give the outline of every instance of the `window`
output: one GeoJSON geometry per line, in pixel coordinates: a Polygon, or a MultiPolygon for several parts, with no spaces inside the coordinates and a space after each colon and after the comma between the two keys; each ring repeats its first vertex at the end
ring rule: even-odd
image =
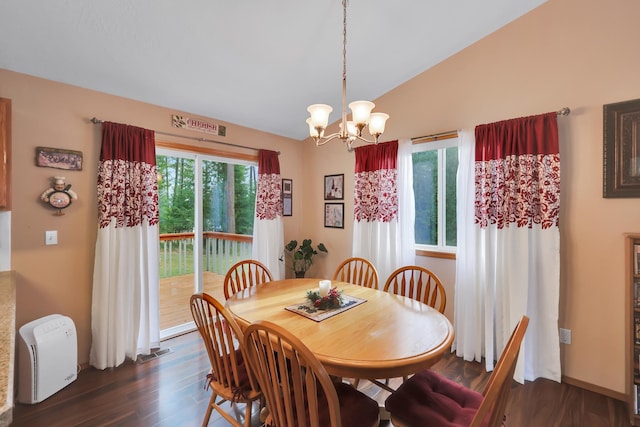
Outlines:
{"type": "Polygon", "coordinates": [[[415,234],[416,248],[429,251],[455,253],[457,241],[456,194],[456,177],[458,165],[458,141],[457,137],[447,139],[425,142],[414,141],[412,158],[413,162],[413,169],[415,208],[415,234]]]}
{"type": "Polygon", "coordinates": [[[169,337],[192,330],[194,326],[189,316],[185,318],[180,307],[188,307],[191,293],[206,292],[215,295],[220,292],[222,280],[229,267],[241,259],[249,258],[251,253],[257,179],[257,164],[255,160],[221,156],[204,149],[173,149],[158,143],[156,151],[157,170],[159,175],[158,190],[160,217],[160,255],[159,259],[160,295],[159,300],[161,339],[169,337]]]}
{"type": "Polygon", "coordinates": [[[195,199],[195,188],[200,187],[202,194],[200,202],[202,212],[202,231],[208,231],[252,235],[257,181],[257,165],[228,159],[221,159],[210,156],[175,153],[160,149],[157,158],[158,172],[162,178],[159,182],[160,226],[160,233],[174,233],[193,232],[196,206],[195,199]],[[200,177],[196,172],[196,161],[200,161],[200,177]]]}

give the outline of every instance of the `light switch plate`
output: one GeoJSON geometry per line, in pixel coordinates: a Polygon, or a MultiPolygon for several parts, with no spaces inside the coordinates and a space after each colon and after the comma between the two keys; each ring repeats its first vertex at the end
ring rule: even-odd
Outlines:
{"type": "Polygon", "coordinates": [[[45,231],[45,244],[48,245],[55,245],[58,243],[57,238],[57,230],[47,230],[49,231],[45,231]]]}

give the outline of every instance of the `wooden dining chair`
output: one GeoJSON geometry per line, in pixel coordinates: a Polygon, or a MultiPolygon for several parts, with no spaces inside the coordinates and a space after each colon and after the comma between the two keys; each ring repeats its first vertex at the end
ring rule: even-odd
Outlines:
{"type": "Polygon", "coordinates": [[[268,268],[259,261],[250,259],[241,261],[232,266],[227,272],[224,279],[224,291],[225,299],[227,299],[239,291],[260,284],[268,282],[273,280],[272,275],[268,268]]]}
{"type": "Polygon", "coordinates": [[[379,423],[379,407],[377,402],[346,383],[333,381],[315,355],[294,335],[276,324],[266,321],[258,321],[246,327],[244,340],[250,365],[257,377],[266,401],[266,425],[277,427],[295,427],[299,426],[318,427],[347,427],[354,426],[377,427],[379,423]]]}
{"type": "MultiPolygon", "coordinates": [[[[389,276],[385,283],[383,290],[389,292],[414,299],[437,309],[440,313],[444,313],[446,305],[446,292],[440,280],[434,273],[427,269],[419,266],[406,266],[397,269],[389,276]]],[[[376,379],[369,379],[370,382],[388,391],[393,391],[389,386],[389,379],[384,379],[384,384],[376,379]]],[[[354,385],[358,388],[360,380],[355,378],[354,385]]],[[[404,376],[402,381],[406,381],[408,377],[404,376]]]]}
{"type": "Polygon", "coordinates": [[[439,278],[432,272],[424,267],[416,266],[406,266],[397,269],[392,273],[386,281],[384,287],[384,291],[411,298],[424,303],[436,309],[443,314],[446,306],[446,292],[439,278]]]}
{"type": "Polygon", "coordinates": [[[392,424],[397,427],[446,426],[497,427],[504,424],[505,410],[520,349],[529,321],[528,316],[523,316],[514,330],[495,367],[483,392],[479,393],[430,370],[421,371],[407,380],[385,400],[385,408],[389,411],[392,424]]]}
{"type": "Polygon", "coordinates": [[[341,281],[376,289],[378,288],[378,274],[374,265],[369,261],[363,258],[357,257],[351,257],[343,261],[337,268],[333,276],[333,280],[341,281]]]}
{"type": "MultiPolygon", "coordinates": [[[[346,282],[365,287],[376,289],[378,288],[379,279],[377,271],[374,265],[366,259],[359,257],[351,257],[346,259],[337,267],[332,280],[346,282]]],[[[354,387],[358,388],[361,379],[355,378],[353,382],[354,387]]]]}
{"type": "Polygon", "coordinates": [[[191,295],[190,304],[193,318],[205,345],[211,366],[210,372],[207,376],[208,385],[211,389],[212,393],[202,425],[208,425],[212,410],[216,409],[228,422],[237,427],[243,426],[232,414],[223,409],[220,405],[226,401],[245,404],[244,426],[249,427],[251,423],[251,415],[254,402],[258,400],[262,403],[263,396],[259,388],[259,384],[248,366],[244,348],[242,332],[230,313],[213,297],[205,293],[191,295]]]}

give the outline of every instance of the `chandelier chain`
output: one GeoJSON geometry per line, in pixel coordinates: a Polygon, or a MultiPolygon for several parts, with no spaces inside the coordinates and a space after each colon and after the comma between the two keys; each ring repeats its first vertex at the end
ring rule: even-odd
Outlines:
{"type": "Polygon", "coordinates": [[[348,104],[352,111],[353,121],[347,121],[346,85],[347,75],[347,12],[348,0],[342,0],[343,12],[343,43],[342,96],[342,112],[339,131],[328,136],[324,134],[329,119],[329,115],[333,109],[327,104],[312,104],[306,110],[312,115],[306,121],[309,126],[310,134],[317,146],[323,145],[337,137],[344,142],[349,152],[353,150],[353,143],[357,140],[372,144],[377,144],[380,136],[384,132],[385,122],[389,117],[388,113],[370,112],[376,105],[369,101],[356,101],[348,104]],[[362,131],[365,127],[369,127],[369,132],[374,139],[368,140],[362,136],[362,131]]]}
{"type": "Polygon", "coordinates": [[[346,81],[347,77],[346,68],[347,37],[347,0],[342,0],[343,6],[343,61],[342,96],[342,109],[341,120],[342,126],[339,131],[339,138],[346,142],[348,137],[347,123],[346,106],[346,81]]]}
{"type": "Polygon", "coordinates": [[[343,79],[346,80],[347,73],[346,72],[346,66],[347,44],[347,0],[343,0],[343,79]]]}

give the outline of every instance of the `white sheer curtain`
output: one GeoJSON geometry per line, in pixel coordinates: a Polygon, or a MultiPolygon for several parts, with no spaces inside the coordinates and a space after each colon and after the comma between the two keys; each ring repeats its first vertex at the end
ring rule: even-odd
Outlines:
{"type": "Polygon", "coordinates": [[[483,253],[476,245],[475,210],[474,206],[475,194],[475,141],[474,130],[464,130],[458,132],[459,142],[459,163],[457,177],[457,242],[454,314],[455,340],[452,347],[464,360],[481,362],[481,358],[484,354],[484,331],[482,327],[484,315],[484,291],[476,274],[476,257],[481,257],[483,253]]]}
{"type": "Polygon", "coordinates": [[[92,343],[90,353],[90,364],[99,369],[111,368],[120,365],[126,358],[135,359],[138,354],[149,354],[152,348],[159,346],[158,252],[159,248],[157,177],[155,155],[155,143],[153,131],[115,123],[105,122],[102,126],[103,137],[98,175],[98,214],[99,226],[96,244],[93,284],[92,311],[92,343]]]}
{"type": "MultiPolygon", "coordinates": [[[[412,159],[413,145],[411,139],[401,139],[398,143],[398,223],[400,230],[400,255],[399,264],[393,269],[408,265],[415,265],[415,203],[413,187],[413,163],[412,159]]],[[[388,275],[384,277],[385,281],[388,275]]]]}
{"type": "Polygon", "coordinates": [[[458,179],[458,247],[456,273],[455,308],[456,354],[467,360],[479,360],[484,355],[487,369],[491,370],[517,322],[524,313],[531,318],[514,378],[520,382],[541,377],[560,382],[559,342],[557,325],[559,296],[559,251],[560,163],[556,113],[549,114],[505,121],[476,127],[475,136],[464,130],[461,136],[460,163],[458,179]]]}
{"type": "Polygon", "coordinates": [[[392,271],[401,266],[415,264],[414,209],[412,169],[410,140],[402,140],[364,146],[355,148],[356,160],[355,172],[354,223],[352,255],[365,258],[373,263],[379,273],[379,284],[381,288],[392,271]]]}
{"type": "Polygon", "coordinates": [[[282,216],[281,189],[281,180],[278,153],[274,151],[264,150],[259,150],[258,180],[252,250],[252,258],[261,262],[271,271],[274,281],[285,278],[284,263],[280,261],[284,251],[284,234],[282,216]]]}

